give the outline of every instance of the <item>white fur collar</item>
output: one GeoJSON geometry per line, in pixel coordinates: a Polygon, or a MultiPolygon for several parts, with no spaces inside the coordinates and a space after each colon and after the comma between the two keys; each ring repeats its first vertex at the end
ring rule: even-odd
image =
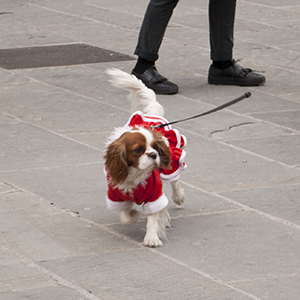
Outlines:
{"type": "Polygon", "coordinates": [[[126,125],[122,127],[118,127],[114,128],[114,129],[108,137],[105,142],[105,146],[106,148],[112,143],[119,138],[126,132],[130,131],[133,128],[131,127],[127,125],[126,125]]]}

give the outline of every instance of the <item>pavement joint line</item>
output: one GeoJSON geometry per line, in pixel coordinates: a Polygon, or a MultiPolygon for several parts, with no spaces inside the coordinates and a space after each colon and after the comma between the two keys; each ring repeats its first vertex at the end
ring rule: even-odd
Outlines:
{"type": "MultiPolygon", "coordinates": [[[[295,108],[297,109],[290,109],[274,110],[266,112],[256,112],[253,114],[258,115],[268,113],[280,113],[293,112],[297,112],[299,111],[300,113],[300,108],[295,108]]],[[[285,127],[291,130],[297,132],[295,133],[299,132],[300,134],[300,132],[294,129],[292,129],[288,127],[285,127]]],[[[278,126],[278,124],[274,124],[276,125],[278,126]]],[[[252,117],[251,115],[248,116],[252,117]]],[[[280,124],[279,126],[282,127],[280,124]]]]}
{"type": "Polygon", "coordinates": [[[46,131],[50,133],[66,139],[76,143],[79,144],[80,144],[92,149],[103,153],[103,149],[102,151],[101,149],[90,145],[77,140],[69,137],[58,132],[42,126],[38,124],[30,122],[31,121],[24,120],[7,112],[3,112],[3,111],[1,112],[5,114],[9,117],[13,118],[21,123],[28,124],[32,126],[46,131]]]}
{"type": "Polygon", "coordinates": [[[37,263],[30,259],[21,255],[13,250],[9,249],[8,248],[1,245],[0,244],[0,249],[8,254],[17,258],[27,265],[27,266],[35,269],[40,273],[45,275],[49,277],[57,283],[58,285],[66,287],[76,291],[80,294],[88,299],[93,300],[100,300],[102,299],[92,294],[91,292],[84,289],[77,285],[76,285],[56,274],[37,264],[37,263]]]}
{"type": "Polygon", "coordinates": [[[205,190],[188,183],[181,180],[182,183],[190,187],[200,191],[207,194],[212,195],[228,202],[229,203],[233,204],[243,209],[244,211],[253,212],[259,215],[267,218],[278,223],[288,226],[295,229],[300,230],[300,225],[272,215],[246,205],[219,194],[218,192],[209,192],[205,190]]]}
{"type": "MultiPolygon", "coordinates": [[[[258,140],[262,138],[262,137],[258,136],[254,137],[249,137],[251,138],[247,137],[235,138],[230,138],[222,139],[222,141],[229,142],[233,141],[250,140],[258,140]]],[[[300,133],[292,133],[288,134],[280,134],[276,135],[276,137],[280,137],[293,136],[298,136],[300,133]]],[[[265,137],[263,138],[274,138],[271,136],[267,136],[265,137]]]]}
{"type": "Polygon", "coordinates": [[[7,173],[24,172],[40,170],[53,170],[60,169],[77,168],[95,165],[103,165],[103,162],[101,161],[94,161],[96,162],[81,163],[71,164],[61,165],[45,166],[28,168],[18,169],[14,169],[8,170],[10,169],[5,170],[1,170],[0,173],[7,173]]]}
{"type": "Polygon", "coordinates": [[[240,283],[253,282],[257,281],[270,280],[285,279],[295,277],[300,277],[300,273],[299,272],[297,273],[284,274],[278,275],[270,276],[255,278],[251,278],[240,280],[230,281],[226,283],[230,284],[235,284],[240,283]]]}
{"type": "MultiPolygon", "coordinates": [[[[92,22],[96,24],[104,24],[110,27],[117,28],[121,28],[122,30],[126,30],[136,32],[138,32],[138,29],[132,29],[128,27],[124,27],[120,26],[114,24],[101,21],[100,20],[87,17],[83,17],[80,15],[70,13],[66,12],[60,10],[60,11],[44,6],[36,5],[38,4],[28,3],[28,5],[40,8],[53,12],[64,15],[75,17],[80,19],[83,21],[87,21],[92,22]]],[[[90,5],[89,3],[88,5],[90,5]]]]}
{"type": "MultiPolygon", "coordinates": [[[[266,5],[261,3],[257,3],[246,1],[241,0],[240,2],[247,5],[254,6],[262,7],[266,9],[273,9],[278,11],[282,11],[289,12],[290,10],[286,8],[291,8],[295,7],[295,5],[289,6],[281,6],[283,7],[278,6],[274,6],[266,5]]],[[[254,21],[250,19],[245,19],[248,21],[254,22],[255,23],[264,25],[270,27],[287,31],[285,27],[283,27],[276,25],[264,22],[254,21]]],[[[295,32],[299,32],[296,30],[292,30],[294,29],[290,28],[289,31],[295,32]]],[[[297,20],[298,22],[298,19],[294,19],[292,20],[297,20]]],[[[265,31],[268,29],[264,29],[265,31]]],[[[278,49],[282,49],[280,48],[278,47],[278,49]]],[[[237,18],[239,18],[238,15],[237,18]]],[[[297,53],[296,51],[295,53],[297,53]]],[[[273,48],[273,45],[272,46],[273,48]]]]}
{"type": "Polygon", "coordinates": [[[240,212],[241,211],[240,207],[239,209],[232,209],[224,210],[214,211],[198,213],[184,215],[180,215],[172,217],[171,216],[171,220],[182,219],[182,218],[197,217],[211,215],[225,214],[230,213],[240,212]]]}
{"type": "Polygon", "coordinates": [[[263,90],[259,91],[253,88],[248,88],[252,91],[253,91],[263,94],[274,97],[278,98],[280,97],[286,101],[292,102],[298,104],[300,103],[298,102],[297,102],[293,100],[287,98],[283,98],[287,95],[278,95],[278,93],[271,93],[270,90],[263,90]]]}
{"type": "MultiPolygon", "coordinates": [[[[268,64],[268,66],[274,68],[274,69],[278,69],[279,70],[278,74],[281,71],[286,71],[297,74],[300,74],[300,72],[299,71],[295,69],[289,68],[284,67],[271,64],[268,64]]],[[[268,77],[268,81],[269,80],[271,81],[272,78],[275,77],[276,73],[268,77]]],[[[291,52],[297,54],[299,53],[291,50],[288,52],[291,52]]]]}
{"type": "Polygon", "coordinates": [[[295,7],[295,5],[279,6],[272,6],[260,3],[255,2],[251,2],[243,0],[240,0],[241,3],[247,4],[253,6],[257,6],[266,8],[270,9],[281,10],[285,10],[283,11],[287,10],[285,8],[291,7],[295,7]]]}
{"type": "Polygon", "coordinates": [[[135,14],[134,11],[133,11],[129,13],[125,11],[120,12],[120,11],[113,9],[109,8],[99,5],[92,3],[88,3],[87,1],[87,5],[94,7],[96,7],[102,9],[106,11],[108,11],[116,13],[121,13],[130,17],[133,16],[140,18],[141,21],[143,18],[144,17],[139,14],[135,14]]]}
{"type": "MultiPolygon", "coordinates": [[[[244,187],[246,188],[236,189],[231,189],[221,190],[215,191],[219,194],[232,192],[241,191],[251,190],[253,189],[257,190],[266,189],[271,189],[275,187],[272,185],[264,185],[264,186],[252,188],[244,187]]],[[[279,184],[275,186],[279,187],[298,187],[299,185],[299,183],[293,183],[291,184],[284,184],[281,185],[279,184]]],[[[208,191],[209,193],[211,192],[209,191],[208,191]]]]}
{"type": "MultiPolygon", "coordinates": [[[[187,218],[192,217],[198,217],[209,215],[213,215],[230,213],[239,212],[241,211],[241,208],[236,208],[238,209],[232,209],[215,211],[194,213],[195,214],[189,214],[183,215],[183,214],[176,216],[171,216],[171,221],[174,220],[187,218]]],[[[120,222],[114,222],[110,223],[102,224],[104,226],[109,227],[117,225],[121,225],[123,224],[119,221],[120,222]]],[[[144,216],[140,218],[136,223],[139,223],[146,222],[146,216],[144,216]]],[[[171,227],[172,229],[172,225],[171,223],[171,227]]]]}

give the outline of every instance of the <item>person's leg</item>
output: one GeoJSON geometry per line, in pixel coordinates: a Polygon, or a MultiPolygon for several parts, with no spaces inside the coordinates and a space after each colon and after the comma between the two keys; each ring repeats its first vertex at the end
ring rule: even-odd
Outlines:
{"type": "Polygon", "coordinates": [[[209,5],[209,14],[210,34],[211,56],[212,61],[231,61],[233,57],[232,54],[233,49],[235,12],[236,4],[236,0],[210,0],[209,5]]]}
{"type": "Polygon", "coordinates": [[[209,70],[208,79],[208,83],[215,84],[249,86],[257,86],[263,84],[265,81],[265,77],[259,74],[253,73],[251,69],[245,69],[240,66],[233,60],[234,30],[235,13],[236,5],[236,0],[210,0],[209,5],[210,38],[211,54],[211,58],[213,62],[209,70]]]}
{"type": "Polygon", "coordinates": [[[179,0],[151,0],[148,5],[144,18],[140,31],[137,45],[134,54],[135,54],[144,59],[150,61],[155,61],[158,59],[158,55],[159,49],[163,39],[167,26],[172,15],[173,11],[177,4],[179,0]]]}
{"type": "Polygon", "coordinates": [[[151,0],[148,5],[140,31],[137,45],[134,54],[138,55],[138,60],[131,74],[133,74],[144,82],[146,86],[152,89],[158,94],[174,94],[178,92],[178,86],[175,84],[169,81],[164,77],[160,75],[155,67],[155,62],[159,57],[158,53],[168,24],[174,10],[179,0],[151,0]]]}

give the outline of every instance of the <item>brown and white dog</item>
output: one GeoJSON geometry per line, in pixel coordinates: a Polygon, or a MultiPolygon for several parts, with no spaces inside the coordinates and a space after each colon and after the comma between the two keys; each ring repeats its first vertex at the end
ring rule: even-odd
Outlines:
{"type": "Polygon", "coordinates": [[[105,172],[108,182],[108,190],[106,200],[108,208],[120,211],[121,223],[129,225],[137,221],[140,216],[140,212],[134,209],[134,205],[142,205],[143,211],[147,216],[146,234],[144,238],[143,244],[150,247],[162,246],[161,238],[165,238],[165,227],[169,225],[170,216],[167,211],[168,200],[162,191],[162,181],[171,183],[173,201],[180,206],[184,201],[184,192],[179,183],[180,172],[186,168],[184,161],[185,152],[182,148],[186,145],[186,138],[169,125],[157,130],[151,130],[150,126],[169,122],[163,118],[164,108],[157,102],[155,93],[134,76],[117,69],[106,70],[111,77],[110,81],[115,87],[130,91],[128,97],[131,102],[131,117],[125,126],[116,128],[109,137],[106,143],[105,164],[105,172]]]}

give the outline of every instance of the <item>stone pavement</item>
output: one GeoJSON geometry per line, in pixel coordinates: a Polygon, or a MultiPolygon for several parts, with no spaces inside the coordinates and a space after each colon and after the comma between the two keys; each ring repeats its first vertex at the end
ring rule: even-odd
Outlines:
{"type": "MultiPolygon", "coordinates": [[[[161,49],[158,65],[160,72],[180,85],[180,93],[174,96],[157,96],[166,110],[166,119],[174,120],[206,111],[251,90],[252,97],[217,113],[175,126],[188,138],[187,155],[188,168],[182,175],[182,184],[186,192],[186,202],[183,208],[177,208],[170,200],[169,209],[172,219],[172,228],[167,230],[168,239],[161,248],[144,248],[141,243],[145,232],[145,218],[129,228],[120,225],[117,213],[106,210],[105,204],[106,182],[102,170],[105,138],[115,126],[123,126],[130,114],[125,92],[112,88],[104,71],[108,67],[114,66],[130,72],[134,64],[134,60],[20,69],[0,69],[0,300],[37,299],[73,300],[86,299],[171,299],[240,300],[253,299],[298,300],[300,296],[300,76],[300,0],[239,0],[237,6],[234,57],[242,60],[241,65],[263,72],[267,78],[266,86],[249,88],[207,85],[207,71],[210,63],[208,38],[207,1],[181,0],[173,16],[161,49]]],[[[147,0],[1,0],[0,15],[0,49],[77,44],[95,46],[132,56],[147,0]]],[[[170,188],[166,185],[165,191],[170,199],[170,188]]]]}

